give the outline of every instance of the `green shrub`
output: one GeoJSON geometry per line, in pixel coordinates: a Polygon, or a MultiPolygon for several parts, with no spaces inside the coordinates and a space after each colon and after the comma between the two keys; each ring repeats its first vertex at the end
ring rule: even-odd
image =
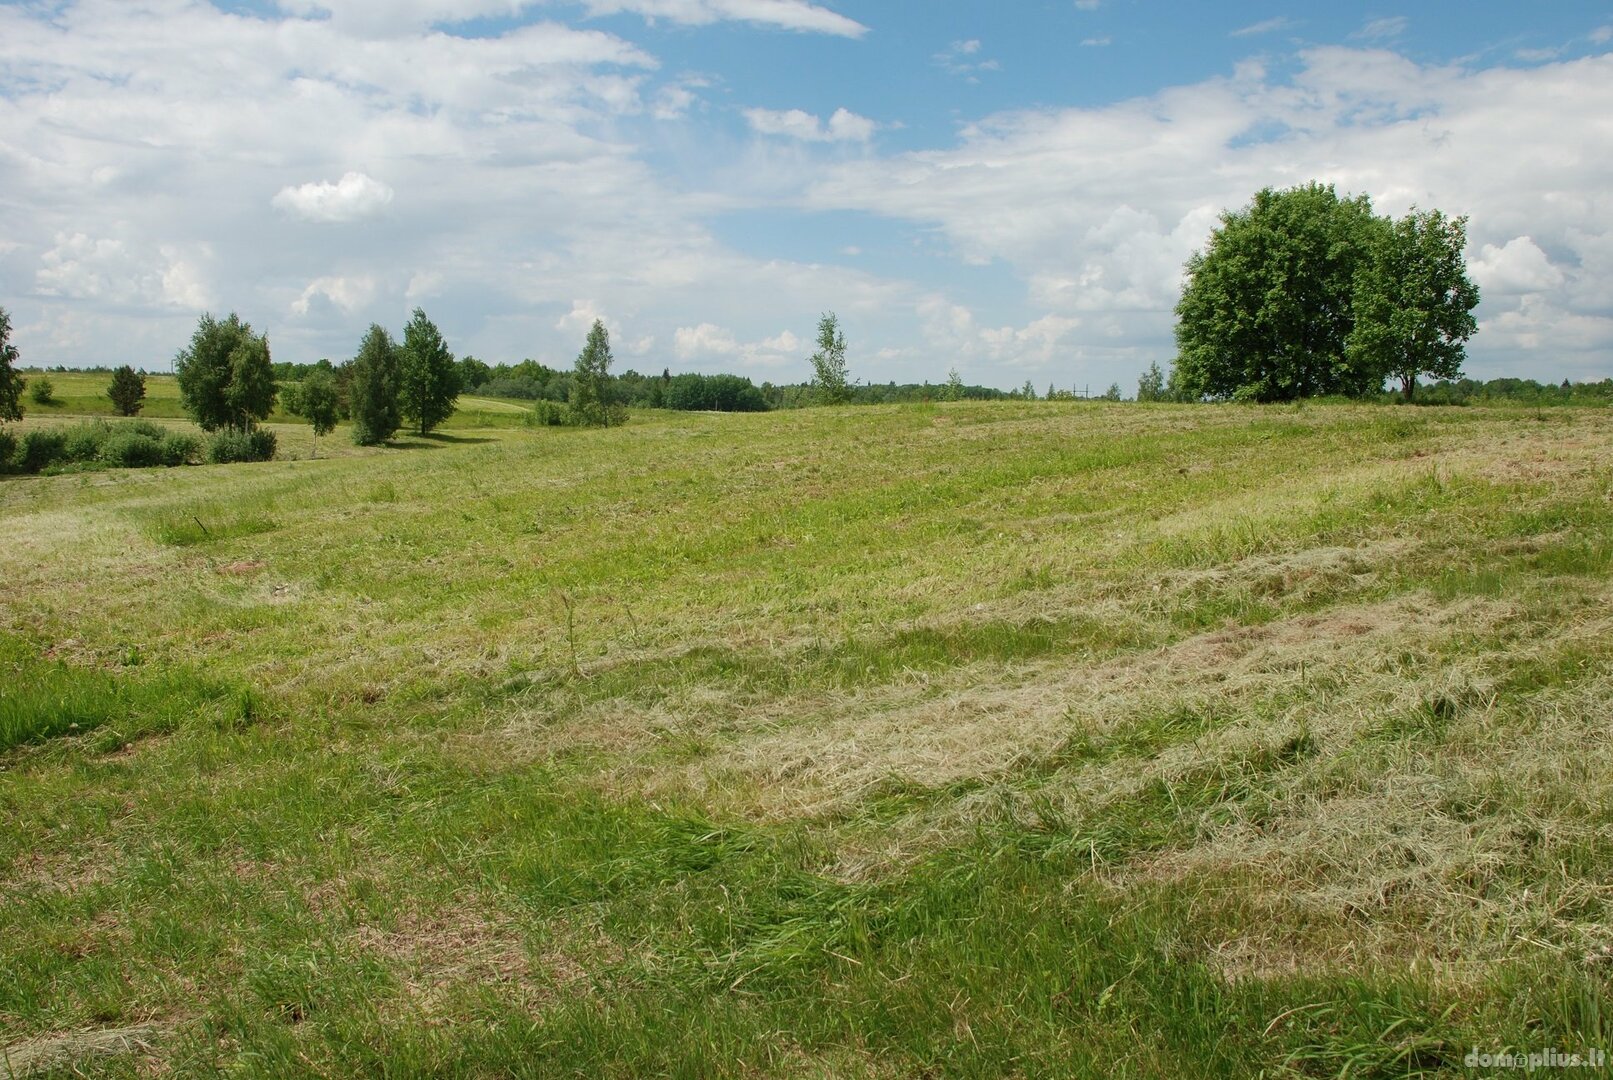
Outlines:
{"type": "Polygon", "coordinates": [[[273,459],[276,453],[277,441],[275,434],[267,429],[258,429],[250,432],[249,439],[254,455],[252,460],[261,461],[268,461],[273,459]]]}
{"type": "Polygon", "coordinates": [[[43,429],[26,432],[23,436],[16,457],[18,465],[26,472],[37,473],[50,466],[65,460],[66,434],[60,429],[43,429]]]}
{"type": "Polygon", "coordinates": [[[162,464],[169,466],[181,466],[199,458],[201,451],[201,444],[196,436],[181,432],[169,432],[161,439],[162,464]]]}
{"type": "Polygon", "coordinates": [[[554,402],[539,399],[535,401],[524,421],[527,426],[564,426],[570,421],[568,410],[563,406],[554,402]]]}
{"type": "Polygon", "coordinates": [[[28,390],[33,403],[44,406],[55,404],[54,387],[51,381],[42,375],[29,379],[28,390]]]}
{"type": "Polygon", "coordinates": [[[0,428],[0,472],[9,468],[17,449],[17,441],[15,435],[8,430],[0,428]]]}
{"type": "Polygon", "coordinates": [[[164,464],[164,453],[161,441],[141,432],[120,430],[107,437],[102,448],[101,460],[114,467],[131,468],[151,467],[164,464]]]}
{"type": "Polygon", "coordinates": [[[246,433],[233,429],[225,429],[214,434],[208,442],[206,450],[206,461],[215,464],[226,464],[253,460],[251,442],[246,433]]]}
{"type": "Polygon", "coordinates": [[[159,424],[149,420],[139,419],[121,423],[117,425],[116,430],[135,433],[160,441],[168,435],[168,429],[159,424]]]}
{"type": "Polygon", "coordinates": [[[67,460],[73,462],[91,462],[99,459],[102,455],[103,447],[111,433],[109,426],[100,420],[76,425],[65,432],[64,455],[67,460]]]}
{"type": "Polygon", "coordinates": [[[241,462],[263,461],[271,459],[275,452],[276,442],[274,433],[260,429],[249,433],[227,428],[213,436],[207,447],[207,460],[214,465],[241,462]]]}

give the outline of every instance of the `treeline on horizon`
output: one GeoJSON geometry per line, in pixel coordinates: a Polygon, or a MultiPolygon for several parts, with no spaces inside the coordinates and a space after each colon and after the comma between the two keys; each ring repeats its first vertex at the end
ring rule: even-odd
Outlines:
{"type": "MultiPolygon", "coordinates": [[[[812,406],[814,389],[809,382],[755,385],[750,379],[739,375],[693,373],[645,375],[630,369],[609,377],[620,401],[632,407],[700,411],[766,411],[812,406]]],[[[1484,380],[1463,377],[1420,385],[1416,405],[1605,405],[1613,403],[1613,380],[1544,382],[1530,378],[1502,377],[1484,380]]],[[[1009,391],[994,387],[940,383],[868,383],[851,386],[853,404],[921,403],[954,400],[1123,400],[1192,403],[1197,400],[1175,390],[1167,380],[1156,387],[1149,384],[1146,372],[1136,395],[1124,399],[1113,385],[1104,393],[1049,388],[1028,394],[1025,387],[1009,391]]],[[[479,396],[566,404],[570,395],[572,372],[549,367],[536,360],[488,365],[469,355],[458,362],[464,393],[479,396]]],[[[277,362],[272,365],[277,383],[295,383],[316,369],[331,372],[341,382],[342,365],[322,360],[312,363],[277,362]]],[[[112,374],[116,369],[105,364],[73,368],[59,365],[35,369],[55,373],[112,374]]],[[[1369,401],[1401,402],[1401,394],[1386,390],[1364,398],[1369,401]]],[[[141,372],[165,376],[167,372],[141,372]]]]}

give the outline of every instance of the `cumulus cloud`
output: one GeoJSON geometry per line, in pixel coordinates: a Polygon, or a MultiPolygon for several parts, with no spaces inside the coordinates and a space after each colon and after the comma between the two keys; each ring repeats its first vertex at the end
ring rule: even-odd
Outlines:
{"type": "Polygon", "coordinates": [[[1547,255],[1527,235],[1515,238],[1500,246],[1485,243],[1478,258],[1469,261],[1470,276],[1485,295],[1515,295],[1540,292],[1561,286],[1565,280],[1563,272],[1551,264],[1547,255]]]}
{"type": "Polygon", "coordinates": [[[745,367],[778,368],[801,362],[803,342],[794,332],[787,329],[773,336],[754,341],[740,342],[731,330],[711,323],[703,323],[692,327],[679,327],[674,334],[674,350],[678,360],[698,366],[715,360],[745,367]]]}
{"type": "MultiPolygon", "coordinates": [[[[234,311],[271,332],[278,360],[348,355],[369,320],[395,327],[423,303],[458,353],[569,365],[592,314],[609,312],[629,326],[622,353],[716,369],[751,365],[802,378],[816,314],[834,309],[847,327],[853,371],[866,378],[936,379],[954,362],[983,382],[1127,382],[1149,361],[1173,356],[1171,312],[1186,257],[1206,239],[1221,209],[1243,205],[1257,189],[1318,179],[1372,195],[1380,211],[1399,214],[1416,205],[1469,215],[1473,272],[1485,293],[1469,369],[1478,375],[1525,371],[1532,361],[1606,375],[1613,346],[1613,205],[1604,194],[1613,154],[1599,118],[1613,114],[1613,56],[1494,68],[1418,63],[1384,46],[1317,49],[1129,100],[1089,107],[1020,109],[970,118],[926,150],[882,151],[875,122],[856,113],[756,112],[757,139],[727,140],[727,114],[700,108],[699,83],[615,34],[538,21],[489,36],[456,36],[447,20],[474,8],[441,0],[307,2],[292,16],[230,14],[206,3],[61,0],[0,8],[0,272],[19,343],[30,362],[162,364],[186,340],[197,310],[234,311]],[[741,250],[730,224],[761,206],[823,233],[819,247],[741,250]],[[799,168],[805,151],[850,149],[837,164],[799,168]],[[854,262],[835,253],[854,247],[880,256],[854,262]],[[836,231],[866,213],[871,232],[836,231]],[[803,248],[828,254],[827,265],[792,256],[803,248]],[[909,233],[919,254],[898,262],[909,233]]],[[[855,37],[829,3],[645,2],[611,9],[693,25],[702,19],[855,37]]],[[[948,51],[954,63],[986,71],[988,46],[969,38],[948,51]]],[[[586,9],[547,2],[519,7],[527,21],[586,9]]],[[[507,10],[492,0],[471,0],[486,15],[507,10]]]]}
{"type": "Polygon", "coordinates": [[[148,250],[116,238],[91,236],[77,232],[56,234],[54,246],[43,252],[34,276],[36,289],[44,296],[84,301],[97,301],[124,307],[152,306],[200,310],[207,308],[210,297],[200,263],[206,259],[205,248],[190,256],[171,244],[148,250]]]}
{"type": "Polygon", "coordinates": [[[323,301],[347,315],[360,310],[372,301],[377,291],[377,281],[369,275],[349,276],[323,276],[309,283],[290,307],[296,314],[306,316],[323,301]]]}
{"type": "Polygon", "coordinates": [[[1379,49],[1323,48],[1303,52],[1296,75],[1276,77],[1262,67],[1102,107],[1025,110],[994,115],[964,127],[956,147],[843,163],[812,184],[804,198],[816,210],[857,210],[906,220],[942,236],[961,261],[1010,266],[1026,284],[1028,302],[1083,322],[1065,330],[1063,344],[1074,352],[1115,348],[1121,340],[1165,361],[1172,355],[1172,312],[1186,258],[1205,242],[1220,210],[1242,206],[1260,187],[1293,185],[1315,179],[1372,196],[1380,213],[1402,214],[1415,205],[1469,215],[1475,278],[1486,287],[1480,322],[1507,332],[1481,332],[1470,348],[1475,370],[1495,372],[1517,363],[1512,348],[1534,340],[1569,351],[1613,348],[1613,337],[1597,338],[1613,305],[1613,206],[1601,194],[1601,179],[1613,169],[1613,146],[1599,136],[1599,117],[1613,113],[1613,57],[1599,56],[1527,69],[1424,66],[1379,49]],[[1519,298],[1544,293],[1568,316],[1560,333],[1519,298]]]}
{"type": "Polygon", "coordinates": [[[809,142],[868,142],[878,127],[874,121],[843,108],[837,109],[826,124],[814,115],[798,109],[779,111],[758,108],[746,109],[744,114],[752,129],[761,134],[786,137],[809,142]]]}
{"type": "Polygon", "coordinates": [[[284,187],[273,197],[272,204],[279,209],[312,222],[332,223],[347,222],[375,215],[391,203],[395,193],[389,186],[363,173],[349,171],[337,182],[319,181],[284,187]]]}

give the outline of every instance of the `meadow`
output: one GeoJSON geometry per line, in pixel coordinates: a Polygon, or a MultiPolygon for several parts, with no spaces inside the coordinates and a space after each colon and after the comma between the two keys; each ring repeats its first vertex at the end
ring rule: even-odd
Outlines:
{"type": "Polygon", "coordinates": [[[274,463],[0,478],[0,1062],[70,1076],[1173,1077],[1477,1075],[1466,1055],[1613,1048],[1613,674],[1613,415],[1605,409],[1188,406],[1015,402],[825,408],[751,415],[636,413],[624,428],[530,429],[493,401],[436,436],[360,451],[339,430],[306,459],[307,427],[283,427],[274,463]]]}

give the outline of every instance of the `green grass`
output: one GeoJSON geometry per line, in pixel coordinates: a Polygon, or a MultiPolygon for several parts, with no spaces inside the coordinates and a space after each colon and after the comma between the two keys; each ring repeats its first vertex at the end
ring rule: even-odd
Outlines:
{"type": "MultiPolygon", "coordinates": [[[[118,414],[107,396],[112,374],[88,372],[45,372],[24,369],[21,373],[25,379],[47,378],[53,386],[53,401],[47,405],[36,404],[25,392],[23,404],[26,419],[33,423],[87,416],[113,416],[118,414]]],[[[439,429],[444,432],[517,427],[523,424],[530,402],[466,395],[460,400],[457,412],[439,429]]],[[[151,374],[146,377],[146,394],[138,415],[153,420],[188,420],[181,402],[178,385],[173,375],[151,374]]],[[[312,444],[306,423],[277,407],[268,419],[269,425],[302,432],[298,443],[312,444]]],[[[328,443],[339,444],[348,438],[345,424],[328,443]]]]}
{"type": "Polygon", "coordinates": [[[414,1076],[1467,1076],[1466,1053],[1610,1047],[1613,898],[1612,590],[1613,423],[1603,411],[1420,410],[963,403],[728,416],[642,414],[606,432],[493,426],[359,452],[333,437],[316,460],[0,480],[0,1053],[95,1075],[414,1076]]]}

